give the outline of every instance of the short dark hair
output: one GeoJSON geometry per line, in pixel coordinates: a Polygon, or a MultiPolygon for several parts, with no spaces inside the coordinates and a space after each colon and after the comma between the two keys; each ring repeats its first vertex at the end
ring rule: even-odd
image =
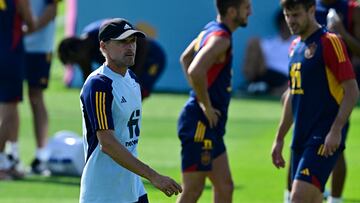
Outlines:
{"type": "Polygon", "coordinates": [[[218,12],[221,16],[225,16],[228,8],[231,7],[237,7],[241,4],[243,0],[215,0],[216,2],[216,7],[218,12]]]}
{"type": "Polygon", "coordinates": [[[74,53],[76,53],[81,50],[79,50],[81,39],[78,37],[73,36],[75,37],[70,37],[63,39],[60,43],[58,47],[58,54],[60,61],[64,64],[65,64],[69,63],[74,53]]]}
{"type": "Polygon", "coordinates": [[[314,0],[280,0],[280,4],[282,8],[289,9],[291,10],[292,9],[299,5],[303,5],[306,11],[307,10],[310,8],[310,7],[315,5],[316,1],[314,0]]]}

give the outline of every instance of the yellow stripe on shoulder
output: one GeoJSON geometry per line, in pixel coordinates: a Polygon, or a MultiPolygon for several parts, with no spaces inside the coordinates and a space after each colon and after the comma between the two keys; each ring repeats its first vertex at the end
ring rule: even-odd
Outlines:
{"type": "Polygon", "coordinates": [[[336,34],[329,33],[327,36],[327,37],[330,41],[335,51],[339,62],[341,63],[346,61],[345,54],[342,46],[340,40],[336,34]]]}
{"type": "Polygon", "coordinates": [[[200,45],[203,37],[205,35],[205,31],[201,31],[203,32],[199,32],[201,33],[197,36],[196,41],[194,48],[194,51],[198,51],[200,49],[200,45]]]}
{"type": "Polygon", "coordinates": [[[0,0],[0,10],[6,10],[7,8],[7,6],[5,0],[0,0]]]}
{"type": "Polygon", "coordinates": [[[326,74],[328,82],[329,89],[332,96],[336,101],[338,105],[339,104],[340,105],[343,99],[344,95],[344,90],[343,88],[334,75],[329,68],[330,67],[325,66],[326,74]]]}

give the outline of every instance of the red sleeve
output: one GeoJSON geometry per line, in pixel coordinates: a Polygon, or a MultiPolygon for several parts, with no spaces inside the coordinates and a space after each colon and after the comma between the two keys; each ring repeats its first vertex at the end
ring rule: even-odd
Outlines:
{"type": "Polygon", "coordinates": [[[219,31],[212,32],[206,36],[206,39],[204,41],[204,46],[210,38],[210,37],[214,36],[218,36],[226,38],[229,38],[230,37],[229,33],[223,30],[219,30],[219,31]]]}
{"type": "Polygon", "coordinates": [[[339,82],[341,82],[345,80],[353,79],[356,77],[355,76],[351,62],[348,56],[348,55],[344,42],[335,34],[330,33],[326,33],[321,39],[322,44],[323,48],[323,56],[325,64],[333,74],[339,82]]]}

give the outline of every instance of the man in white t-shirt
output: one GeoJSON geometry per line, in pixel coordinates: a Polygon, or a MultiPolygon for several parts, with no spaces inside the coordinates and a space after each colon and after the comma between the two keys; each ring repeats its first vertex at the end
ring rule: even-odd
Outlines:
{"type": "Polygon", "coordinates": [[[176,195],[182,191],[181,186],[170,178],[159,174],[137,158],[137,147],[139,140],[141,121],[141,97],[140,86],[134,73],[128,67],[134,65],[137,37],[144,38],[145,34],[135,29],[126,19],[116,18],[110,20],[102,25],[99,32],[100,50],[106,59],[105,63],[92,73],[87,79],[81,91],[81,105],[83,116],[83,136],[86,162],[81,180],[80,203],[91,202],[144,203],[148,201],[141,177],[148,179],[152,184],[168,196],[176,195]]]}
{"type": "Polygon", "coordinates": [[[244,76],[248,83],[248,91],[251,93],[269,93],[275,95],[281,95],[287,87],[288,64],[289,62],[288,51],[293,38],[290,33],[285,21],[284,16],[280,9],[276,14],[275,22],[279,32],[276,36],[268,38],[254,38],[249,41],[247,48],[242,73],[243,71],[244,76]]]}

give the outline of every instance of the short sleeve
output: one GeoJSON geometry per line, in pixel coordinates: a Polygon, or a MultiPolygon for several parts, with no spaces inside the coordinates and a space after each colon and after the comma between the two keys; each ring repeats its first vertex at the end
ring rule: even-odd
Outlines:
{"type": "Polygon", "coordinates": [[[87,82],[83,89],[81,97],[85,110],[93,128],[95,131],[100,130],[114,129],[114,125],[112,115],[112,105],[113,101],[112,86],[112,80],[102,75],[96,75],[87,82]]]}
{"type": "Polygon", "coordinates": [[[324,61],[327,68],[332,72],[336,79],[340,82],[351,79],[355,79],[355,76],[352,65],[347,52],[344,42],[335,34],[330,33],[326,33],[322,38],[323,54],[324,61]]]}

